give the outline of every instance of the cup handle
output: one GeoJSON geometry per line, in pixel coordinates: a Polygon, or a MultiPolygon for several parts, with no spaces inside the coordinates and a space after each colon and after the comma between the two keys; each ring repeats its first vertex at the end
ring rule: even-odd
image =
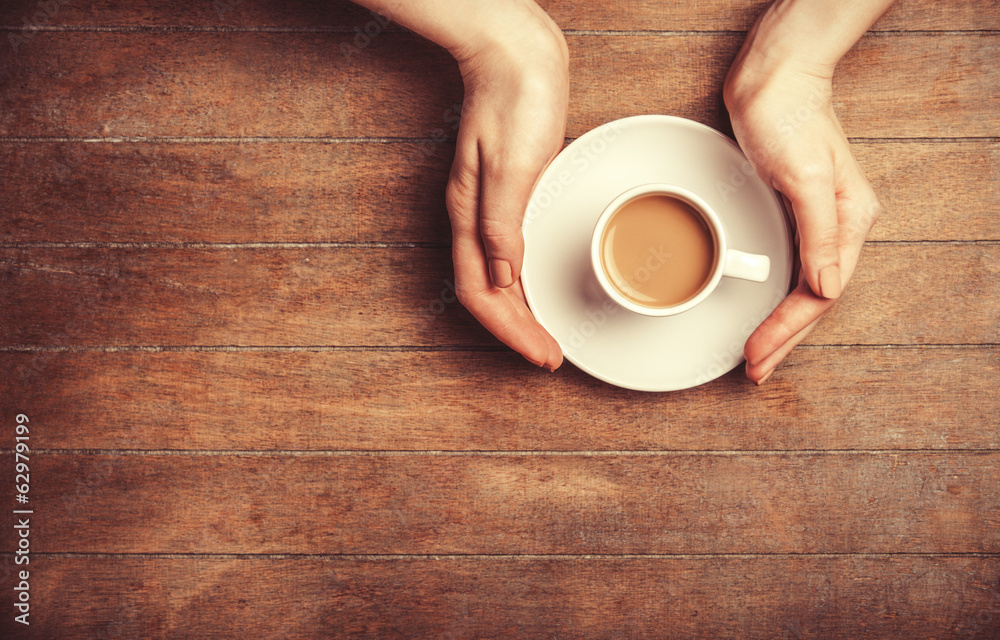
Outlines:
{"type": "Polygon", "coordinates": [[[756,282],[765,282],[769,276],[770,266],[770,260],[768,256],[747,253],[731,249],[726,252],[723,276],[736,278],[756,282]]]}

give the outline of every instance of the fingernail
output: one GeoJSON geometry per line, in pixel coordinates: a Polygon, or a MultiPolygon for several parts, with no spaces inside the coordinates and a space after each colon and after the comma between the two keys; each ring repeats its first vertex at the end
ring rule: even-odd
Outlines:
{"type": "Polygon", "coordinates": [[[549,371],[554,372],[558,367],[561,363],[563,359],[561,349],[557,346],[554,354],[550,351],[549,357],[549,362],[555,363],[550,365],[549,366],[549,371]]]}
{"type": "Polygon", "coordinates": [[[842,289],[841,284],[841,279],[839,266],[835,265],[829,265],[820,270],[819,275],[819,279],[820,295],[825,298],[830,299],[838,298],[841,294],[842,289]]]}
{"type": "Polygon", "coordinates": [[[545,362],[540,360],[536,360],[529,357],[528,356],[524,356],[526,360],[527,360],[534,365],[538,367],[543,367],[545,364],[545,362]]]}
{"type": "Polygon", "coordinates": [[[491,278],[495,286],[502,288],[506,288],[513,285],[512,269],[510,265],[507,261],[499,259],[490,259],[490,270],[491,278]]]}
{"type": "Polygon", "coordinates": [[[774,372],[774,369],[770,371],[757,381],[757,386],[760,386],[767,382],[774,372]]]}
{"type": "Polygon", "coordinates": [[[747,370],[752,367],[756,367],[769,358],[774,354],[781,345],[772,351],[752,361],[747,360],[747,370]]]}

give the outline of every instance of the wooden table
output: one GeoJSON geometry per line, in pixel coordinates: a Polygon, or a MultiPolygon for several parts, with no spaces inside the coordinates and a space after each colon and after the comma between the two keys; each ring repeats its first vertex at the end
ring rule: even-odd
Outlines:
{"type": "MultiPolygon", "coordinates": [[[[3,582],[0,630],[4,638],[962,638],[1000,638],[1000,5],[994,0],[901,0],[843,61],[836,79],[837,108],[857,155],[887,207],[844,299],[762,388],[750,385],[739,369],[705,386],[678,393],[648,394],[610,387],[567,365],[553,375],[537,370],[494,340],[450,297],[450,240],[443,199],[462,84],[455,65],[443,51],[345,2],[318,0],[8,0],[0,10],[0,309],[3,582]],[[30,419],[30,502],[14,502],[16,415],[30,419]],[[17,572],[29,569],[30,628],[14,622],[17,572]],[[14,565],[20,518],[29,507],[30,565],[14,565]]],[[[764,1],[678,2],[551,0],[541,3],[566,31],[573,62],[568,137],[629,114],[669,113],[729,129],[721,98],[723,76],[764,1]]]]}

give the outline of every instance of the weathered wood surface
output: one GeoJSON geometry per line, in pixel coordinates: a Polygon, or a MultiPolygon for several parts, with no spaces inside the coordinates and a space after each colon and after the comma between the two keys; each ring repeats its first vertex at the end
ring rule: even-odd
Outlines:
{"type": "MultiPolygon", "coordinates": [[[[160,137],[164,136],[285,137],[403,136],[429,138],[453,125],[456,104],[461,103],[461,83],[456,64],[441,50],[411,33],[383,34],[357,54],[344,55],[331,33],[186,33],[54,32],[38,32],[29,43],[33,50],[0,59],[0,136],[160,137]]],[[[835,78],[836,106],[849,136],[882,138],[1000,136],[1000,121],[995,117],[1000,88],[1000,36],[976,33],[949,36],[946,40],[932,34],[896,34],[865,37],[843,61],[835,78]]],[[[661,112],[688,117],[725,130],[728,121],[721,99],[722,81],[744,36],[728,34],[573,36],[569,38],[572,71],[567,135],[574,137],[605,122],[630,115],[661,112]]]]}
{"type": "MultiPolygon", "coordinates": [[[[34,25],[128,27],[173,26],[260,28],[264,27],[340,29],[353,33],[354,26],[362,30],[373,18],[364,9],[344,0],[224,0],[202,2],[142,0],[97,0],[86,3],[61,1],[57,10],[47,10],[40,17],[38,0],[6,0],[0,9],[0,25],[22,27],[25,20],[34,25]]],[[[539,4],[566,30],[746,30],[768,4],[768,0],[701,0],[695,3],[667,2],[656,0],[628,0],[612,3],[571,0],[540,0],[539,4]]],[[[899,0],[873,28],[877,30],[977,30],[1000,29],[1000,12],[993,0],[964,0],[944,3],[933,0],[899,0]]]]}
{"type": "Polygon", "coordinates": [[[10,638],[144,638],[168,640],[243,637],[250,628],[255,638],[281,640],[324,638],[517,638],[545,640],[555,637],[741,639],[756,640],[827,638],[862,640],[917,638],[992,640],[1000,633],[1000,562],[994,557],[881,556],[827,557],[792,556],[643,558],[441,557],[418,558],[284,557],[197,558],[39,557],[31,563],[39,576],[37,597],[42,615],[33,620],[31,637],[16,629],[10,638]],[[228,627],[220,625],[220,619],[239,620],[228,627]]]}
{"type": "MultiPolygon", "coordinates": [[[[366,346],[499,345],[453,298],[449,249],[408,248],[237,248],[144,248],[138,249],[66,248],[0,249],[0,301],[18,320],[0,325],[0,345],[117,345],[366,346]]],[[[868,246],[850,288],[822,325],[805,341],[809,344],[1000,344],[1000,245],[990,244],[879,244],[868,246]]]]}
{"type": "MultiPolygon", "coordinates": [[[[663,638],[983,639],[1000,637],[1000,253],[1000,68],[1000,6],[993,0],[900,0],[837,69],[836,106],[860,161],[887,207],[844,300],[762,388],[751,386],[738,370],[708,385],[670,395],[613,389],[570,367],[549,376],[500,346],[456,303],[440,304],[451,274],[443,196],[462,90],[457,68],[442,50],[391,24],[368,42],[354,39],[374,18],[349,2],[313,0],[97,0],[88,3],[10,0],[0,10],[0,156],[0,415],[32,417],[32,636],[11,622],[11,555],[0,561],[0,637],[63,638],[263,638],[663,638]],[[44,243],[124,243],[110,246],[50,246],[44,243]]],[[[573,63],[569,138],[615,117],[670,112],[726,129],[721,80],[764,0],[699,2],[542,0],[567,33],[573,63]]],[[[0,441],[0,477],[13,478],[11,440],[0,441]]],[[[13,532],[7,484],[0,529],[13,532]]]]}
{"type": "Polygon", "coordinates": [[[1000,449],[1000,397],[995,393],[1000,374],[1000,352],[996,347],[882,348],[798,348],[767,385],[757,388],[746,381],[740,369],[708,385],[667,395],[637,392],[611,387],[569,366],[552,375],[536,369],[511,352],[286,352],[264,351],[164,352],[52,352],[0,353],[0,416],[25,412],[42,427],[34,446],[45,449],[208,450],[373,450],[506,451],[1000,449]]]}
{"type": "MultiPolygon", "coordinates": [[[[674,453],[650,455],[516,454],[323,454],[123,455],[37,452],[32,459],[31,503],[45,509],[33,534],[32,549],[38,552],[136,553],[511,554],[904,553],[1000,553],[1000,452],[911,452],[907,453],[674,453]],[[98,519],[116,526],[95,526],[98,519]]],[[[3,455],[2,470],[13,478],[13,455],[3,455]]],[[[0,521],[10,531],[15,515],[6,510],[0,521]]]]}
{"type": "MultiPolygon", "coordinates": [[[[0,178],[7,204],[7,219],[0,231],[0,242],[204,242],[239,243],[274,242],[408,242],[448,244],[450,236],[443,196],[454,144],[426,141],[383,143],[323,143],[201,144],[179,143],[98,144],[21,142],[0,144],[0,178]]],[[[1000,240],[1000,143],[988,140],[939,142],[867,142],[853,147],[887,210],[869,238],[873,241],[943,241],[1000,240]]]]}

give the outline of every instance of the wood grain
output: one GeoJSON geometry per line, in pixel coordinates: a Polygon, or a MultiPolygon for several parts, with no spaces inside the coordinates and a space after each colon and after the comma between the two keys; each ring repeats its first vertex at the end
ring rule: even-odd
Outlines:
{"type": "Polygon", "coordinates": [[[44,636],[64,639],[133,638],[165,639],[239,638],[251,627],[255,638],[289,640],[316,638],[556,638],[690,638],[710,640],[733,637],[755,640],[826,638],[881,640],[889,638],[935,638],[941,640],[990,640],[1000,633],[1000,561],[995,557],[878,556],[874,557],[805,557],[799,556],[643,558],[315,558],[103,558],[38,556],[32,563],[39,614],[32,618],[31,635],[12,629],[11,640],[44,636]],[[239,626],[220,627],[220,612],[239,616],[239,626]],[[73,611],[72,617],[51,613],[73,611]]]}
{"type": "MultiPolygon", "coordinates": [[[[856,152],[887,208],[844,300],[762,389],[748,384],[739,370],[703,387],[672,394],[644,394],[610,387],[571,367],[546,375],[497,343],[452,298],[448,230],[442,198],[462,96],[457,66],[443,51],[394,25],[373,27],[373,16],[350,2],[317,0],[98,0],[89,3],[12,0],[1,7],[0,74],[0,175],[4,207],[0,243],[124,243],[125,247],[0,247],[0,347],[0,415],[31,414],[32,637],[77,638],[260,638],[921,638],[993,640],[1000,635],[1000,398],[1000,143],[1000,6],[994,0],[898,2],[837,69],[836,106],[856,152]]],[[[569,35],[573,79],[568,134],[572,138],[608,120],[640,113],[671,113],[729,129],[720,94],[724,73],[765,0],[696,2],[541,0],[569,35]]],[[[1,606],[9,612],[13,563],[0,561],[1,606]]],[[[0,452],[0,477],[13,477],[9,441],[0,452]]],[[[0,637],[27,638],[5,613],[0,637]]],[[[0,530],[14,532],[10,510],[0,512],[0,530]]]]}
{"type": "MultiPolygon", "coordinates": [[[[393,242],[450,243],[443,195],[455,145],[430,142],[309,144],[303,143],[227,144],[0,143],[0,179],[7,202],[8,219],[0,232],[0,242],[393,242]]],[[[870,236],[870,240],[1000,240],[1000,143],[982,140],[954,142],[861,142],[852,147],[887,209],[870,236]]]]}
{"type": "MultiPolygon", "coordinates": [[[[0,325],[0,345],[96,345],[399,346],[494,346],[499,344],[454,300],[449,250],[412,248],[183,248],[121,249],[87,248],[0,249],[0,305],[16,314],[17,321],[0,325]]],[[[861,266],[842,300],[806,341],[810,344],[1000,344],[1000,246],[994,244],[951,245],[924,244],[908,245],[874,244],[863,253],[861,266]]]]}
{"type": "Polygon", "coordinates": [[[205,249],[72,249],[0,250],[0,279],[3,307],[18,310],[20,321],[0,326],[0,339],[6,344],[87,344],[364,345],[423,344],[428,345],[497,344],[456,302],[437,315],[442,294],[452,301],[450,252],[446,249],[333,248],[205,249]]]}
{"type": "MultiPolygon", "coordinates": [[[[0,136],[180,136],[277,136],[284,137],[403,136],[429,138],[452,125],[455,104],[461,102],[461,84],[455,63],[446,54],[411,33],[384,34],[356,54],[339,53],[336,34],[210,33],[141,33],[39,32],[31,42],[32,54],[0,58],[0,136]]],[[[925,34],[895,34],[865,37],[843,61],[835,79],[835,104],[848,134],[857,137],[994,137],[1000,135],[1000,119],[996,119],[1000,88],[1000,35],[978,33],[952,36],[945,41],[925,34]]],[[[724,76],[740,44],[740,34],[685,34],[666,36],[570,36],[572,74],[568,136],[575,137],[608,120],[644,113],[666,113],[691,118],[724,130],[728,126],[720,95],[724,76]]]]}
{"type": "MultiPolygon", "coordinates": [[[[101,0],[85,3],[69,2],[33,21],[39,9],[37,0],[8,0],[0,9],[0,24],[21,26],[26,16],[31,23],[48,25],[151,26],[177,25],[254,27],[265,26],[290,27],[364,28],[372,17],[359,7],[344,0],[231,0],[207,1],[101,0]]],[[[766,0],[702,0],[696,3],[666,3],[655,0],[627,0],[611,4],[576,0],[539,0],[539,4],[565,29],[708,30],[746,30],[770,2],[766,0]]],[[[941,3],[930,0],[901,0],[875,25],[874,29],[891,30],[927,29],[941,30],[1000,29],[1000,12],[993,0],[964,0],[960,2],[941,3]]]]}
{"type": "MultiPolygon", "coordinates": [[[[539,4],[565,29],[616,29],[713,30],[726,29],[747,30],[772,0],[700,0],[696,3],[664,2],[657,0],[629,0],[614,3],[594,2],[581,2],[577,0],[539,0],[539,4]]],[[[951,30],[1000,28],[1000,11],[994,2],[983,0],[945,4],[924,0],[903,0],[896,3],[872,28],[879,30],[947,29],[951,30]]]]}
{"type": "Polygon", "coordinates": [[[9,206],[8,220],[0,231],[0,242],[432,242],[443,243],[451,241],[443,195],[455,145],[430,142],[397,143],[277,144],[155,144],[16,143],[0,144],[0,182],[9,206]]]}
{"type": "MultiPolygon", "coordinates": [[[[32,533],[31,549],[36,552],[125,553],[524,554],[903,553],[1000,553],[1000,497],[995,490],[1000,474],[1000,452],[877,454],[764,453],[760,454],[557,455],[541,454],[475,455],[286,455],[131,455],[35,453],[31,460],[31,503],[44,508],[44,519],[32,533]],[[95,526],[95,518],[116,524],[112,527],[95,526]]],[[[6,477],[13,477],[13,457],[7,454],[0,465],[6,477]]],[[[5,510],[0,520],[5,530],[11,530],[13,514],[5,510]]]]}
{"type": "Polygon", "coordinates": [[[669,394],[649,394],[610,387],[568,364],[554,376],[538,370],[511,352],[66,352],[0,353],[0,416],[24,412],[44,427],[34,446],[43,449],[244,450],[445,450],[449,451],[610,450],[1000,449],[1000,400],[994,390],[1000,377],[1000,351],[996,348],[856,348],[800,348],[790,356],[767,385],[758,389],[744,379],[742,368],[706,386],[669,394]]]}
{"type": "Polygon", "coordinates": [[[851,146],[886,210],[869,236],[869,240],[1000,240],[1000,143],[985,141],[946,143],[858,143],[851,146]]]}

